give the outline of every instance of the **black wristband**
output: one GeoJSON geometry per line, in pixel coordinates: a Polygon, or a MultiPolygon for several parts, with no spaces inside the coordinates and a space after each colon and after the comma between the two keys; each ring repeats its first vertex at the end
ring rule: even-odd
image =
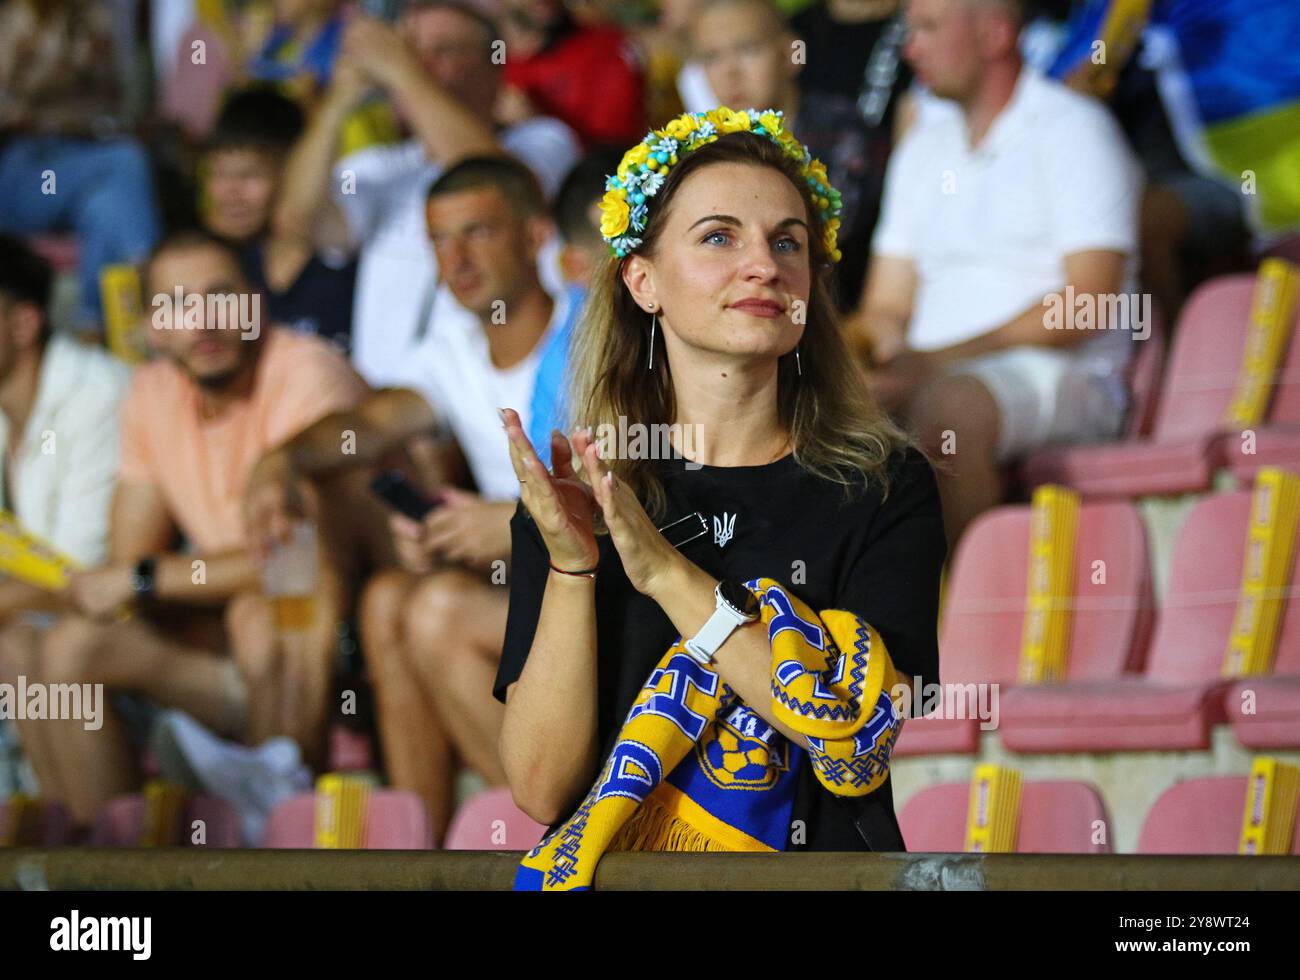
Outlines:
{"type": "Polygon", "coordinates": [[[136,600],[148,600],[153,598],[155,594],[155,576],[157,560],[154,556],[146,556],[137,561],[134,567],[132,581],[132,586],[136,600]]]}

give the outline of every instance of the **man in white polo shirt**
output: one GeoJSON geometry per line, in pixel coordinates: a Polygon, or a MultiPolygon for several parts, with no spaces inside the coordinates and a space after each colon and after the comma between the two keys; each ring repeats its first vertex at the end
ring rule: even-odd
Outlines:
{"type": "Polygon", "coordinates": [[[943,465],[937,468],[950,547],[973,518],[1001,500],[1000,464],[1051,443],[1101,440],[1119,435],[1127,409],[1124,368],[1146,325],[1103,314],[1109,309],[1137,311],[1136,297],[1119,306],[1099,300],[1134,293],[1140,172],[1105,107],[1023,67],[1017,43],[1026,5],[1018,0],[911,0],[907,15],[910,31],[906,54],[930,95],[891,160],[864,301],[852,329],[872,366],[871,377],[884,406],[901,414],[943,465]]]}
{"type": "Polygon", "coordinates": [[[479,493],[440,487],[440,504],[419,523],[394,512],[391,527],[403,567],[378,573],[367,585],[359,607],[363,646],[378,704],[380,733],[391,784],[420,793],[429,807],[436,837],[442,835],[450,816],[456,755],[493,785],[505,782],[496,747],[503,709],[490,695],[505,633],[508,593],[504,571],[510,556],[510,521],[519,491],[498,409],[517,406],[526,417],[542,349],[568,316],[566,299],[554,300],[540,284],[536,258],[552,231],[540,188],[529,170],[514,159],[496,156],[469,158],[448,169],[429,190],[428,228],[448,289],[476,317],[467,330],[458,318],[432,321],[424,340],[409,352],[399,386],[377,392],[353,411],[328,416],[261,460],[249,481],[246,501],[250,540],[273,539],[296,513],[296,481],[374,465],[416,437],[436,433],[452,439],[465,456],[479,493]]]}

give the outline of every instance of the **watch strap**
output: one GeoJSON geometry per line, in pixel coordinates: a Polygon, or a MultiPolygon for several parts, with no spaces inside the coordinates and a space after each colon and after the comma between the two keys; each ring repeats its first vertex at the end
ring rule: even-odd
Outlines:
{"type": "Polygon", "coordinates": [[[696,635],[685,642],[685,648],[692,657],[702,664],[710,664],[716,652],[735,629],[749,620],[724,601],[719,601],[714,612],[704,626],[696,635]]]}

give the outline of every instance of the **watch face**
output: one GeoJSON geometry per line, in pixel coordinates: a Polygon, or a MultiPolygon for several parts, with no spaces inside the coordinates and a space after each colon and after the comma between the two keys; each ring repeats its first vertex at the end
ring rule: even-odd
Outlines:
{"type": "Polygon", "coordinates": [[[757,618],[759,611],[759,605],[757,597],[739,581],[735,580],[723,579],[720,584],[719,588],[721,596],[725,601],[748,618],[757,618]]]}

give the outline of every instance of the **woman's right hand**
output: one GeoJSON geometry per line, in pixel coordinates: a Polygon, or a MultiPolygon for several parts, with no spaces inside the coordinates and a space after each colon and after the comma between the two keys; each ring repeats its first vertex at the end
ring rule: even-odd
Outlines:
{"type": "Polygon", "coordinates": [[[591,488],[577,477],[572,464],[574,452],[583,453],[592,440],[584,430],[575,433],[572,446],[558,430],[552,434],[552,471],[547,471],[524,432],[518,413],[511,409],[502,409],[501,415],[509,441],[511,461],[520,484],[520,498],[538,527],[554,566],[567,571],[577,571],[595,568],[599,560],[599,551],[594,532],[595,497],[591,488]]]}

